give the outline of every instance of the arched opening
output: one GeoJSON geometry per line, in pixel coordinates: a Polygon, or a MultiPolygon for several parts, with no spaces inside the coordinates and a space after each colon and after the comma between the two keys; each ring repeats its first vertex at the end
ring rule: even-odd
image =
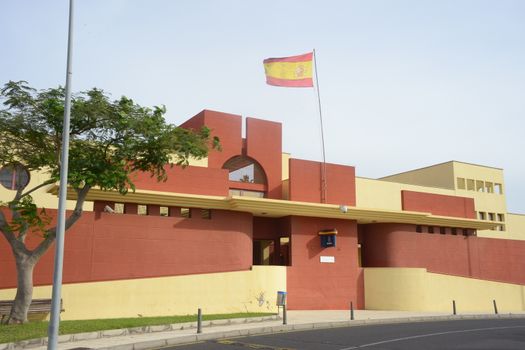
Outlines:
{"type": "Polygon", "coordinates": [[[265,172],[259,163],[250,157],[242,156],[235,156],[224,163],[223,168],[229,170],[230,191],[230,195],[235,195],[257,197],[264,197],[267,189],[267,181],[265,172]]]}

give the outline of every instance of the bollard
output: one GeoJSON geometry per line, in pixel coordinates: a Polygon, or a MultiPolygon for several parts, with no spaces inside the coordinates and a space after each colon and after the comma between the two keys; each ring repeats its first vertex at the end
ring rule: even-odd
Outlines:
{"type": "Polygon", "coordinates": [[[350,319],[353,320],[354,320],[354,315],[353,302],[351,302],[350,305],[350,319]]]}
{"type": "Polygon", "coordinates": [[[493,305],[495,314],[499,314],[498,313],[497,305],[495,300],[493,300],[493,305]]]}
{"type": "Polygon", "coordinates": [[[283,306],[283,325],[287,325],[287,307],[285,303],[283,306]]]}
{"type": "Polygon", "coordinates": [[[197,333],[202,333],[202,313],[201,308],[198,309],[197,322],[197,333]]]}
{"type": "Polygon", "coordinates": [[[453,315],[454,315],[458,314],[456,312],[456,304],[455,300],[451,301],[453,302],[453,315]]]}

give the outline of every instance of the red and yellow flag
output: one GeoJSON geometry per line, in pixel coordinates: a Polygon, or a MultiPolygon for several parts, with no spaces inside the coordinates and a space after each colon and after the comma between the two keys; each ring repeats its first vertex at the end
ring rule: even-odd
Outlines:
{"type": "Polygon", "coordinates": [[[263,62],[265,70],[267,84],[276,86],[289,87],[313,87],[312,70],[312,64],[313,52],[301,55],[278,58],[269,58],[264,60],[263,62]]]}

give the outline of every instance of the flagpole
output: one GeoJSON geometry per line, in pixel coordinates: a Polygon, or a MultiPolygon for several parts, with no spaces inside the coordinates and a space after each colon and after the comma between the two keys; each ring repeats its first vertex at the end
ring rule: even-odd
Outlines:
{"type": "Polygon", "coordinates": [[[324,134],[322,113],[320,93],[319,90],[319,83],[317,69],[317,60],[316,56],[315,49],[313,49],[313,53],[315,73],[316,85],[318,101],[318,106],[319,112],[321,133],[322,149],[322,157],[323,161],[321,169],[321,202],[326,203],[327,190],[326,171],[326,162],[325,149],[324,134]]]}

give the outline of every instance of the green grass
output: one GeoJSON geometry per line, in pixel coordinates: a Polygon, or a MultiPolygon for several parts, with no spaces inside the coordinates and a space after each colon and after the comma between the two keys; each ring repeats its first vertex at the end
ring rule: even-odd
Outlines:
{"type": "MultiPolygon", "coordinates": [[[[188,315],[184,316],[145,317],[139,318],[102,319],[96,320],[61,321],[59,334],[70,334],[115,329],[180,323],[191,322],[196,322],[198,316],[194,315],[188,315]]],[[[48,321],[41,321],[39,322],[31,322],[20,325],[0,325],[0,343],[6,343],[29,339],[40,338],[47,337],[48,321]]],[[[275,315],[271,313],[234,313],[232,314],[221,314],[203,315],[203,320],[213,320],[238,318],[257,317],[275,315]]]]}

